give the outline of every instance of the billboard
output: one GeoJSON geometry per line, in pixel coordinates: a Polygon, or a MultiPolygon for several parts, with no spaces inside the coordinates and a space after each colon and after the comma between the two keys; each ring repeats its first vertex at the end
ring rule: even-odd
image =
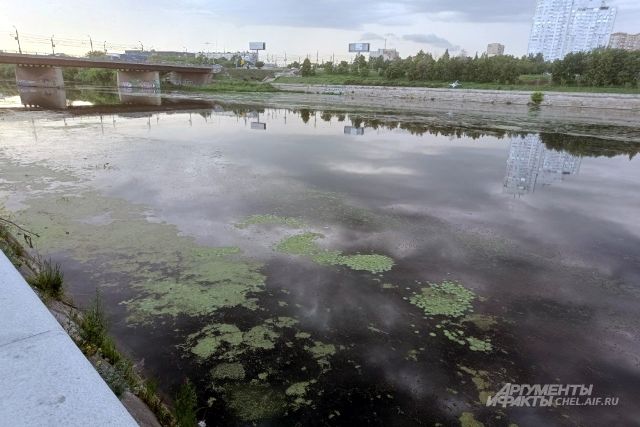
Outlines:
{"type": "Polygon", "coordinates": [[[266,48],[266,43],[264,42],[250,42],[249,45],[249,50],[265,50],[266,48]]]}
{"type": "Polygon", "coordinates": [[[359,52],[357,53],[365,52],[369,52],[370,50],[370,44],[368,43],[350,43],[349,46],[349,52],[359,52]]]}
{"type": "Polygon", "coordinates": [[[258,122],[251,122],[251,129],[256,130],[266,130],[266,123],[258,122]]]}

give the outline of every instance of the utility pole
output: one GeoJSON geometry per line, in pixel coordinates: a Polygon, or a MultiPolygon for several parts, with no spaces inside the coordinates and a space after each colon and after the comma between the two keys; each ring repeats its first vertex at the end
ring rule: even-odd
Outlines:
{"type": "Polygon", "coordinates": [[[17,42],[18,46],[19,53],[22,54],[22,52],[19,38],[19,34],[17,29],[14,25],[13,27],[15,30],[15,37],[14,37],[17,42]]]}
{"type": "Polygon", "coordinates": [[[144,47],[142,42],[140,41],[139,41],[141,48],[142,53],[144,51],[144,47]]]}
{"type": "Polygon", "coordinates": [[[107,53],[106,42],[107,41],[104,41],[103,48],[104,48],[104,52],[107,53]]]}
{"type": "Polygon", "coordinates": [[[90,43],[90,49],[92,53],[93,51],[93,46],[92,39],[90,35],[88,35],[90,43]]]}
{"type": "Polygon", "coordinates": [[[52,35],[50,41],[51,39],[51,43],[52,51],[53,55],[55,55],[55,50],[54,35],[52,35]]]}
{"type": "Polygon", "coordinates": [[[319,62],[319,52],[317,49],[316,56],[316,66],[319,62]]]}

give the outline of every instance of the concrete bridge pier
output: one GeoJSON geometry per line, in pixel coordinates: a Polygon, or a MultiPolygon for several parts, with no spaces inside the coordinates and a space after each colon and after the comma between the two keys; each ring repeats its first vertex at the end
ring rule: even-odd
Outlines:
{"type": "Polygon", "coordinates": [[[65,87],[61,67],[52,66],[22,65],[18,64],[15,68],[16,82],[19,87],[61,88],[65,87]]]}
{"type": "Polygon", "coordinates": [[[170,73],[169,80],[173,85],[196,86],[205,85],[211,83],[213,75],[213,73],[189,72],[177,72],[175,71],[170,73]]]}
{"type": "Polygon", "coordinates": [[[65,89],[52,88],[18,87],[19,96],[23,105],[30,108],[36,107],[37,108],[62,109],[67,108],[65,89]]]}
{"type": "Polygon", "coordinates": [[[121,88],[131,88],[154,89],[160,89],[160,79],[158,71],[147,71],[125,70],[117,70],[117,85],[121,88]]]}

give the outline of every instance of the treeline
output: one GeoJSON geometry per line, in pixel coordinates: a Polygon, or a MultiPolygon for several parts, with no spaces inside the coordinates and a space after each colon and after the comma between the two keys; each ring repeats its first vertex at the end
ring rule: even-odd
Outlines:
{"type": "Polygon", "coordinates": [[[611,49],[600,49],[595,51],[570,54],[563,59],[547,63],[541,55],[517,57],[509,56],[451,56],[448,51],[436,60],[432,54],[421,51],[417,54],[404,59],[389,61],[379,57],[368,60],[360,54],[351,64],[345,61],[335,64],[330,62],[314,66],[307,58],[302,64],[292,63],[292,67],[300,66],[302,76],[314,75],[317,68],[323,69],[326,74],[347,75],[362,77],[377,75],[389,80],[404,79],[411,81],[462,81],[483,83],[516,84],[522,75],[551,75],[554,83],[564,85],[640,87],[640,52],[611,49]]]}

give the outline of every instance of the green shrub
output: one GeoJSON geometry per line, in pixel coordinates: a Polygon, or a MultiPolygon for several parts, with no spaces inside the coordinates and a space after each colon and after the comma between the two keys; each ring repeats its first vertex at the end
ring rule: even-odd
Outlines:
{"type": "Polygon", "coordinates": [[[533,92],[531,95],[531,102],[536,105],[540,105],[544,100],[544,94],[541,92],[533,92]]]}
{"type": "Polygon", "coordinates": [[[175,406],[174,410],[175,416],[178,426],[183,427],[194,427],[197,423],[197,417],[196,413],[197,407],[197,396],[194,385],[187,379],[181,386],[175,398],[175,406]]]}
{"type": "Polygon", "coordinates": [[[55,298],[59,298],[62,294],[63,288],[63,275],[58,264],[54,264],[50,259],[42,263],[38,272],[28,279],[29,284],[35,287],[45,293],[55,298]]]}

